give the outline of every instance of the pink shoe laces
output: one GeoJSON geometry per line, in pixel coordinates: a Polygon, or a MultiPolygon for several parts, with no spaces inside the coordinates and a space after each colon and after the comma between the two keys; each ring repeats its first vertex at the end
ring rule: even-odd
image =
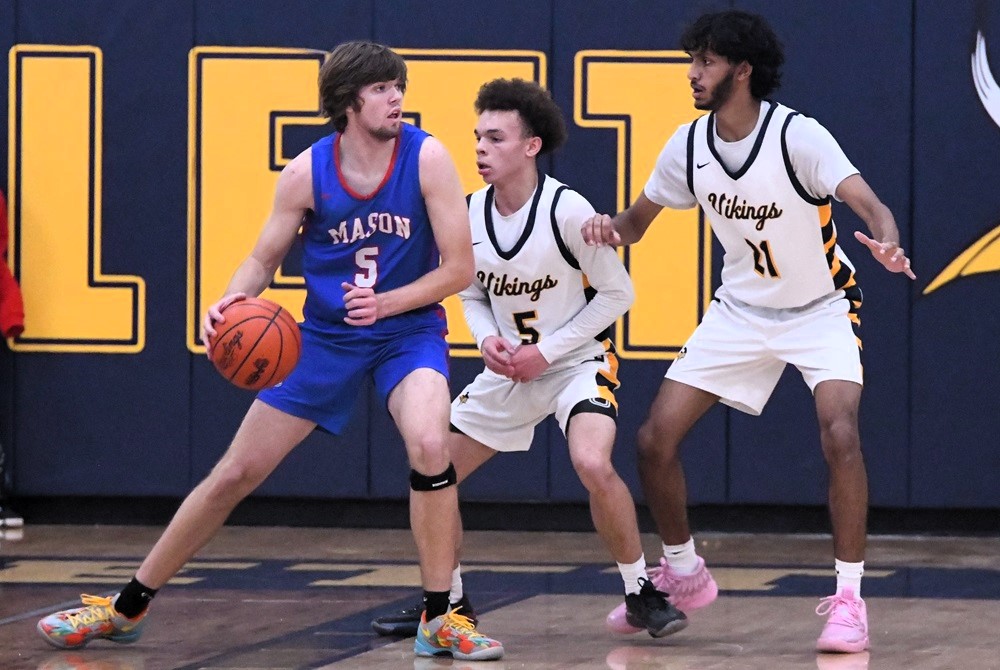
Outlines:
{"type": "Polygon", "coordinates": [[[861,600],[853,597],[847,597],[843,594],[837,594],[822,599],[815,611],[820,616],[830,615],[826,626],[835,625],[855,629],[863,634],[867,633],[863,617],[861,600]]]}
{"type": "Polygon", "coordinates": [[[653,567],[648,570],[648,575],[660,591],[666,591],[672,596],[680,598],[689,597],[702,589],[707,582],[709,573],[704,567],[704,561],[700,560],[698,569],[689,575],[676,575],[669,567],[665,558],[661,557],[659,566],[653,567]]]}

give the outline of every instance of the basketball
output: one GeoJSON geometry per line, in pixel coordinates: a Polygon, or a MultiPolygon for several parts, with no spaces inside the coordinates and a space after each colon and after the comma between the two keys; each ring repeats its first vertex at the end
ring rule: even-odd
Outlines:
{"type": "Polygon", "coordinates": [[[216,325],[217,334],[211,341],[212,361],[219,373],[231,383],[241,388],[252,390],[259,390],[271,387],[283,381],[297,364],[301,350],[301,334],[298,326],[291,314],[279,305],[268,300],[259,298],[249,298],[229,304],[223,312],[226,321],[216,325]]]}

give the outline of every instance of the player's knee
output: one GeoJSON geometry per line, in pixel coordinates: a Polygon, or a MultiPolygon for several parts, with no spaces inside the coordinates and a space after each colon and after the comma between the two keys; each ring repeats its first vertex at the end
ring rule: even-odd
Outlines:
{"type": "Polygon", "coordinates": [[[819,422],[822,441],[824,450],[832,453],[851,452],[860,449],[860,440],[857,418],[847,414],[839,414],[820,418],[819,422]]]}
{"type": "Polygon", "coordinates": [[[831,467],[843,464],[848,464],[862,459],[860,439],[857,422],[848,416],[820,420],[821,442],[825,459],[831,467]]]}
{"type": "Polygon", "coordinates": [[[248,495],[261,483],[262,477],[247,465],[236,461],[226,460],[217,464],[210,474],[207,480],[209,497],[221,503],[233,503],[238,502],[248,495]]]}
{"type": "Polygon", "coordinates": [[[417,492],[438,491],[453,486],[457,483],[457,478],[456,471],[453,464],[449,463],[448,467],[441,473],[434,475],[426,475],[420,472],[415,469],[411,469],[410,476],[410,485],[412,490],[417,492]]]}
{"type": "Polygon", "coordinates": [[[601,490],[611,485],[617,475],[609,459],[599,453],[587,453],[585,454],[577,454],[572,457],[573,465],[582,484],[591,492],[601,490]]]}
{"type": "Polygon", "coordinates": [[[424,435],[419,440],[406,444],[407,453],[411,468],[424,472],[440,472],[451,460],[446,439],[442,436],[424,435]]]}
{"type": "Polygon", "coordinates": [[[637,447],[639,462],[647,464],[668,461],[677,457],[677,443],[668,433],[651,420],[647,420],[640,428],[637,435],[637,447]]]}
{"type": "Polygon", "coordinates": [[[655,433],[649,422],[645,422],[640,428],[637,434],[637,447],[639,458],[649,458],[652,452],[655,448],[655,433]]]}

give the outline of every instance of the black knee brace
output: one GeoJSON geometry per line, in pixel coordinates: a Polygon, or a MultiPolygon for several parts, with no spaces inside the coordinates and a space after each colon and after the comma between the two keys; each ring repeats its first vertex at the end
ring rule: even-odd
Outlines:
{"type": "Polygon", "coordinates": [[[410,477],[410,485],[412,490],[417,491],[437,491],[457,484],[457,476],[453,464],[449,463],[448,468],[440,474],[431,476],[424,475],[411,468],[410,477]]]}

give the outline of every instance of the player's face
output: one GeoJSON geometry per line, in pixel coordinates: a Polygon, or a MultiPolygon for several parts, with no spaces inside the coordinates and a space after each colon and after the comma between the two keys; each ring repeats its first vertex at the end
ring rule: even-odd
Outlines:
{"type": "Polygon", "coordinates": [[[709,50],[691,53],[692,62],[689,68],[688,76],[696,109],[702,110],[715,111],[719,109],[730,99],[732,95],[737,65],[729,62],[729,60],[709,50]]]}
{"type": "Polygon", "coordinates": [[[349,111],[349,116],[358,126],[378,139],[386,140],[393,139],[399,135],[402,121],[403,84],[398,80],[391,80],[367,85],[360,90],[358,96],[358,105],[349,111]]]}
{"type": "Polygon", "coordinates": [[[540,147],[540,140],[536,137],[526,137],[527,133],[518,112],[513,110],[486,110],[480,116],[475,130],[478,171],[485,183],[492,184],[502,182],[510,176],[519,174],[524,170],[534,170],[534,159],[540,147]]]}

